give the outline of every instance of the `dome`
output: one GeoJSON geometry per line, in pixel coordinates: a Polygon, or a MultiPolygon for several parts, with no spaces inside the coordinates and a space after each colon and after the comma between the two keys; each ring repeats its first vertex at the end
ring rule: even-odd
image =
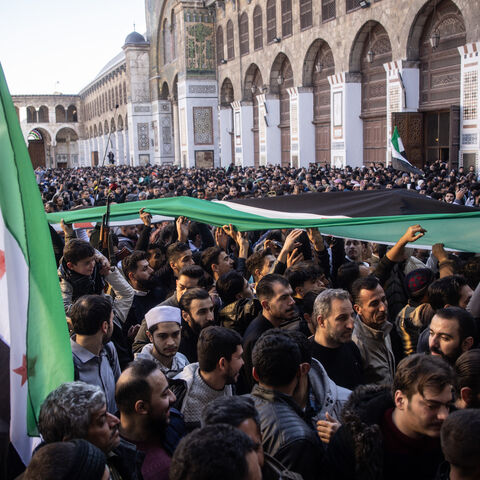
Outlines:
{"type": "Polygon", "coordinates": [[[125,40],[125,45],[130,44],[143,44],[147,43],[144,37],[139,33],[134,31],[127,36],[125,40]]]}

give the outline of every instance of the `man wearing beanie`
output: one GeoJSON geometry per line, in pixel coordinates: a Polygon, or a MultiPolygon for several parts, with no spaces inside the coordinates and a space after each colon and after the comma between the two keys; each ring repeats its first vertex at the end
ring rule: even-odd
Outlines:
{"type": "Polygon", "coordinates": [[[167,378],[172,378],[182,371],[189,361],[182,353],[178,352],[181,339],[181,309],[174,307],[161,305],[151,309],[146,313],[145,318],[147,326],[147,335],[151,343],[145,345],[140,353],[135,356],[139,359],[147,359],[155,361],[167,378]]]}
{"type": "Polygon", "coordinates": [[[415,353],[419,335],[429,324],[434,314],[434,311],[428,301],[428,287],[434,280],[434,274],[429,268],[421,268],[412,271],[406,275],[404,285],[409,298],[406,306],[398,314],[395,321],[395,326],[402,343],[403,356],[406,356],[415,353]]]}

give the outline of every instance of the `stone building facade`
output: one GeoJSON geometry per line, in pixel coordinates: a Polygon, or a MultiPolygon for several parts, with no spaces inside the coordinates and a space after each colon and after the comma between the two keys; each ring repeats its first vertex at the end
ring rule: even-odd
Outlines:
{"type": "MultiPolygon", "coordinates": [[[[391,156],[389,140],[396,125],[410,161],[418,166],[436,158],[479,169],[480,121],[478,107],[479,88],[480,12],[477,1],[461,0],[145,0],[147,35],[129,34],[122,50],[79,95],[47,103],[51,117],[57,102],[78,107],[77,121],[70,124],[38,124],[37,131],[45,133],[51,147],[58,151],[57,131],[71,126],[77,137],[70,135],[69,146],[76,142],[77,153],[70,153],[68,165],[96,165],[110,149],[115,155],[116,163],[134,165],[148,163],[206,167],[235,164],[247,166],[271,164],[306,166],[312,162],[357,166],[371,162],[388,162],[391,156]]],[[[27,107],[33,107],[39,117],[42,98],[15,97],[26,138],[37,126],[27,122],[27,107]]]]}

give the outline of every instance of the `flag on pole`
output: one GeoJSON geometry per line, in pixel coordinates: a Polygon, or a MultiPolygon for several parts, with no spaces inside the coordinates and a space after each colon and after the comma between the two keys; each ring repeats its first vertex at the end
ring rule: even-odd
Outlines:
{"type": "Polygon", "coordinates": [[[401,138],[398,132],[397,126],[395,126],[391,140],[392,158],[392,165],[395,169],[415,174],[422,174],[422,172],[411,164],[407,159],[403,143],[401,138]]]}
{"type": "Polygon", "coordinates": [[[63,382],[73,381],[73,361],[50,235],[40,195],[27,149],[2,69],[0,64],[0,156],[1,160],[0,191],[0,351],[9,353],[9,360],[0,364],[2,370],[8,369],[8,375],[2,375],[10,380],[10,440],[23,462],[27,465],[31,456],[33,436],[37,435],[37,421],[41,405],[47,394],[63,382]]]}

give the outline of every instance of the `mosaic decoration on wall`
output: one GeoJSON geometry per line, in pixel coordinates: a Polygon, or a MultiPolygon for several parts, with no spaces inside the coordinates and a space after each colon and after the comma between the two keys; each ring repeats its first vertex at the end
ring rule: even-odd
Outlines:
{"type": "Polygon", "coordinates": [[[212,107],[193,107],[194,129],[194,143],[197,145],[207,145],[213,144],[213,124],[212,107]]]}
{"type": "Polygon", "coordinates": [[[140,151],[149,150],[149,124],[147,123],[138,123],[137,125],[138,143],[138,148],[140,151]]]}
{"type": "Polygon", "coordinates": [[[199,74],[215,74],[214,47],[214,39],[213,16],[204,11],[202,12],[195,10],[186,10],[184,18],[186,23],[185,32],[186,36],[185,41],[185,48],[186,66],[187,72],[193,72],[199,74]]]}

